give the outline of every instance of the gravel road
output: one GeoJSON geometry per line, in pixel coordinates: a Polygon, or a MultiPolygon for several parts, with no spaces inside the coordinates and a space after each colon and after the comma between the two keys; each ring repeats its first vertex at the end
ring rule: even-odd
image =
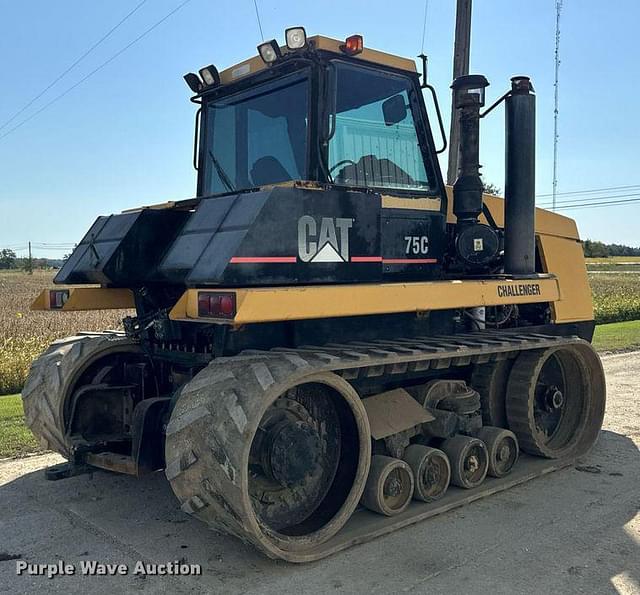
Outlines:
{"type": "Polygon", "coordinates": [[[101,472],[56,482],[45,481],[41,469],[60,460],[57,455],[42,455],[19,460],[0,460],[0,592],[111,593],[115,592],[226,593],[492,593],[640,593],[640,361],[640,352],[603,357],[608,381],[608,403],[604,429],[595,450],[576,467],[560,471],[316,563],[299,566],[268,560],[234,539],[215,534],[181,512],[162,473],[138,479],[101,472]],[[164,563],[178,560],[202,566],[202,576],[133,576],[135,562],[164,563]],[[16,568],[19,561],[52,564],[60,560],[79,567],[75,576],[17,576],[16,568]],[[128,575],[91,577],[79,575],[80,559],[129,565],[128,575]]]}

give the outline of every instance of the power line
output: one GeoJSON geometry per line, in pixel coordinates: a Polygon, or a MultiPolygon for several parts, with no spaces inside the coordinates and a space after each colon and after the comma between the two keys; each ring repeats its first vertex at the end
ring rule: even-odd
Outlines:
{"type": "Polygon", "coordinates": [[[257,0],[253,0],[257,21],[257,22],[262,40],[263,42],[265,39],[262,28],[261,21],[259,11],[257,3],[257,0]]]}
{"type": "Polygon", "coordinates": [[[109,58],[73,85],[60,94],[55,97],[38,110],[9,130],[0,136],[1,140],[34,118],[87,80],[114,60],[139,41],[145,37],[192,0],[183,0],[177,7],[172,10],[124,47],[109,58]]]}
{"type": "MultiPolygon", "coordinates": [[[[590,202],[594,202],[598,201],[605,202],[607,201],[636,196],[640,196],[640,194],[634,194],[625,193],[621,194],[599,196],[579,197],[574,197],[555,202],[560,205],[571,203],[578,201],[578,202],[587,204],[590,202]]],[[[547,208],[553,204],[549,201],[538,203],[537,206],[547,208]]]]}
{"type": "MultiPolygon", "coordinates": [[[[630,189],[640,188],[640,184],[638,185],[631,185],[601,188],[581,190],[564,192],[557,193],[557,196],[565,195],[588,194],[599,192],[611,191],[615,190],[630,189]]],[[[537,194],[536,197],[540,198],[544,197],[548,197],[552,196],[551,192],[546,194],[537,194]]]]}
{"type": "Polygon", "coordinates": [[[72,242],[57,242],[53,243],[39,242],[33,242],[34,245],[38,245],[44,247],[72,247],[76,244],[72,242]]]}
{"type": "Polygon", "coordinates": [[[640,198],[633,198],[624,200],[614,201],[603,203],[595,204],[579,205],[581,204],[561,206],[557,210],[581,209],[600,208],[609,206],[614,205],[629,204],[636,203],[640,203],[640,198]]]}
{"type": "Polygon", "coordinates": [[[147,0],[141,0],[137,5],[104,35],[79,57],[75,61],[21,108],[17,111],[7,120],[0,126],[0,131],[4,128],[27,109],[73,69],[77,65],[100,45],[125,22],[136,12],[138,11],[147,0]]]}

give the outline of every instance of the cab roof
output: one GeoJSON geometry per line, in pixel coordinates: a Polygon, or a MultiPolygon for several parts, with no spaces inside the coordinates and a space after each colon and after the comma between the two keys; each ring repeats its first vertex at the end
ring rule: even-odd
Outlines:
{"type": "MultiPolygon", "coordinates": [[[[417,72],[415,63],[413,60],[397,56],[373,49],[367,48],[366,44],[362,52],[351,57],[364,61],[414,73],[417,72]]],[[[257,55],[220,72],[220,81],[223,85],[235,82],[247,76],[266,70],[269,66],[257,55]]],[[[327,37],[316,35],[308,38],[308,43],[318,50],[329,52],[342,57],[346,55],[341,49],[344,42],[327,37]]],[[[283,54],[290,53],[286,46],[280,46],[283,54]]]]}

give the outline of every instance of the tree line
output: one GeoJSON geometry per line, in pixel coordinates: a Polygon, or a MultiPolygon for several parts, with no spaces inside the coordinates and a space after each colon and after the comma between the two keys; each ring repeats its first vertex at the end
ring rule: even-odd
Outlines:
{"type": "Polygon", "coordinates": [[[588,240],[583,241],[583,249],[585,257],[598,257],[602,258],[618,256],[640,256],[640,247],[632,247],[620,244],[606,244],[602,242],[586,239],[588,240]]]}
{"type": "Polygon", "coordinates": [[[0,249],[0,270],[29,270],[30,266],[34,269],[46,269],[60,267],[62,263],[69,256],[67,255],[61,259],[37,258],[33,257],[30,263],[28,258],[18,257],[14,251],[5,247],[4,249],[0,249]]]}

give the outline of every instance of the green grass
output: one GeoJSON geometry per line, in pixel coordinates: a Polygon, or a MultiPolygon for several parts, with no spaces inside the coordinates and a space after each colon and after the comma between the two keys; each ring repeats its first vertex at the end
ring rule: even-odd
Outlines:
{"type": "Polygon", "coordinates": [[[41,450],[35,438],[24,422],[24,417],[22,405],[22,401],[20,395],[0,396],[0,458],[7,457],[14,457],[23,455],[41,450]]]}
{"type": "Polygon", "coordinates": [[[589,257],[585,258],[587,264],[594,264],[617,263],[622,263],[627,262],[640,264],[640,256],[614,256],[605,258],[597,257],[589,257]]]}
{"type": "Polygon", "coordinates": [[[593,344],[598,351],[613,351],[629,349],[635,347],[640,347],[640,320],[639,320],[600,325],[596,326],[593,344]]]}

